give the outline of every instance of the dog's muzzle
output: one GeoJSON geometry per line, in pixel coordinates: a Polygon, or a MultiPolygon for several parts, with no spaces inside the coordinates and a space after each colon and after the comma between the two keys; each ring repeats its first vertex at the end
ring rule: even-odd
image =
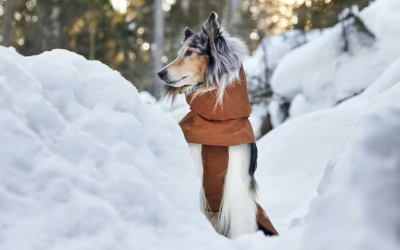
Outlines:
{"type": "Polygon", "coordinates": [[[167,70],[165,69],[163,69],[157,73],[158,77],[163,81],[166,82],[165,79],[166,81],[165,77],[167,76],[167,70]]]}

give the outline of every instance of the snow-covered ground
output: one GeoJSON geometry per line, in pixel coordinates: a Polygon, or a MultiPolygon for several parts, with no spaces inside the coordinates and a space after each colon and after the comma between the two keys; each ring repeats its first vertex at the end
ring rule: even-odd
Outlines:
{"type": "MultiPolygon", "coordinates": [[[[51,250],[168,249],[303,250],[383,250],[399,249],[400,205],[398,194],[400,181],[400,59],[387,64],[375,78],[366,85],[363,93],[332,108],[323,109],[293,118],[276,128],[258,141],[259,159],[256,177],[259,184],[259,200],[280,233],[279,237],[268,238],[259,233],[230,240],[218,235],[199,210],[199,185],[186,142],[176,121],[184,110],[185,106],[173,117],[166,112],[164,104],[147,105],[154,100],[142,93],[140,97],[133,85],[101,63],[87,60],[70,52],[57,50],[32,57],[23,57],[12,49],[0,48],[0,250],[51,250]]],[[[397,0],[380,0],[370,7],[387,13],[379,13],[375,16],[388,16],[397,5],[397,0]]]]}

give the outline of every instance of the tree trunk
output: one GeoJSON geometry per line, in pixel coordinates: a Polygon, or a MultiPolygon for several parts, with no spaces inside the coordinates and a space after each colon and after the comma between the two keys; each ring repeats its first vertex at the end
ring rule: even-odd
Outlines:
{"type": "Polygon", "coordinates": [[[349,52],[349,45],[348,28],[346,22],[346,20],[342,20],[344,21],[341,21],[342,27],[342,36],[344,44],[343,47],[343,51],[345,52],[349,52]]]}
{"type": "Polygon", "coordinates": [[[199,23],[201,26],[206,19],[208,17],[206,16],[210,13],[206,13],[206,3],[201,3],[199,4],[198,2],[199,14],[199,23]]]}
{"type": "Polygon", "coordinates": [[[58,48],[61,48],[61,34],[60,13],[61,10],[60,5],[60,1],[58,0],[52,0],[52,4],[50,10],[50,14],[48,18],[45,18],[44,27],[44,34],[45,38],[43,44],[43,50],[50,50],[58,48]]]}
{"type": "Polygon", "coordinates": [[[157,72],[162,69],[162,63],[161,59],[163,55],[164,33],[164,15],[162,5],[162,0],[155,0],[154,5],[154,20],[155,26],[154,24],[153,42],[154,46],[152,46],[153,66],[153,76],[152,86],[150,87],[150,91],[152,95],[159,99],[161,95],[161,82],[157,75],[157,72]]]}
{"type": "Polygon", "coordinates": [[[2,28],[2,38],[3,36],[2,45],[5,46],[11,46],[11,34],[13,17],[15,2],[15,0],[7,0],[5,3],[5,12],[3,17],[2,28]]]}
{"type": "Polygon", "coordinates": [[[96,27],[91,25],[89,28],[90,38],[90,43],[89,56],[89,60],[95,60],[96,44],[96,27]]]}
{"type": "Polygon", "coordinates": [[[32,27],[35,27],[29,30],[32,32],[36,32],[36,34],[35,35],[31,35],[31,38],[35,40],[34,46],[35,48],[34,53],[40,53],[47,50],[46,33],[46,29],[45,24],[46,26],[46,21],[45,19],[46,15],[45,6],[39,2],[38,3],[35,8],[36,9],[36,13],[38,17],[38,22],[32,27]]]}
{"type": "Polygon", "coordinates": [[[259,134],[259,138],[256,139],[258,139],[260,138],[271,131],[273,128],[271,121],[271,117],[269,113],[267,113],[267,114],[264,118],[262,122],[262,123],[259,134]]]}
{"type": "Polygon", "coordinates": [[[230,23],[231,27],[231,31],[232,35],[237,36],[239,35],[240,31],[240,27],[239,27],[242,21],[241,14],[241,0],[232,0],[231,3],[231,19],[230,23]]]}
{"type": "Polygon", "coordinates": [[[231,0],[225,0],[225,4],[223,9],[222,18],[222,22],[224,27],[231,33],[231,0]]]}
{"type": "Polygon", "coordinates": [[[189,11],[190,7],[190,0],[182,0],[181,3],[181,7],[186,17],[187,16],[188,16],[189,11]]]}

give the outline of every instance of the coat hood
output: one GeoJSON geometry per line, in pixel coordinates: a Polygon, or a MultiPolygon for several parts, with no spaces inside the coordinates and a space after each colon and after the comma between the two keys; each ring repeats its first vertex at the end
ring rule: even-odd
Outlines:
{"type": "Polygon", "coordinates": [[[225,146],[234,146],[247,143],[255,143],[255,139],[253,130],[248,118],[251,113],[251,108],[249,100],[246,78],[243,67],[240,72],[240,81],[236,81],[226,88],[222,104],[216,106],[217,99],[218,95],[216,90],[206,92],[196,96],[192,94],[187,95],[186,99],[191,110],[179,123],[188,142],[206,145],[225,146]]]}

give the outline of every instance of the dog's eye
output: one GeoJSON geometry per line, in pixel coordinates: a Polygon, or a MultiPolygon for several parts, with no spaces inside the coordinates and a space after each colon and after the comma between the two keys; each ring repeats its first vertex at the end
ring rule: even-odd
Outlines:
{"type": "Polygon", "coordinates": [[[191,56],[193,53],[193,51],[189,50],[187,50],[185,54],[185,57],[191,56]]]}

